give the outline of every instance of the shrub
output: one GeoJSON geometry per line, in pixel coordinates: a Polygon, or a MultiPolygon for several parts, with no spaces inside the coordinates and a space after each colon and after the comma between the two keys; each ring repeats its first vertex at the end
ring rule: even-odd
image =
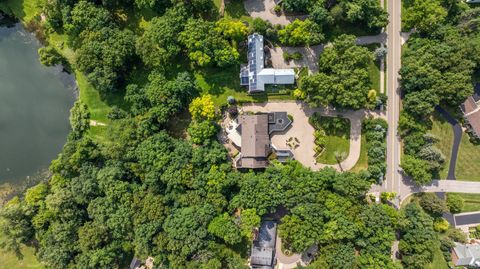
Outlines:
{"type": "Polygon", "coordinates": [[[289,62],[287,61],[294,60],[299,60],[303,58],[303,55],[299,52],[290,53],[286,51],[284,51],[283,54],[284,61],[289,62]]]}
{"type": "Polygon", "coordinates": [[[53,66],[58,64],[62,64],[65,62],[64,59],[56,49],[50,46],[46,46],[48,47],[43,47],[38,50],[39,58],[40,56],[40,61],[43,65],[48,66],[53,66]]]}
{"type": "Polygon", "coordinates": [[[456,242],[465,243],[467,243],[467,237],[465,233],[459,229],[449,229],[446,233],[447,237],[451,239],[456,242]]]}
{"type": "Polygon", "coordinates": [[[196,121],[204,119],[205,120],[213,120],[215,117],[215,107],[211,95],[203,95],[203,96],[195,98],[192,102],[189,107],[189,110],[192,116],[192,119],[196,121]]]}
{"type": "Polygon", "coordinates": [[[368,169],[369,174],[370,172],[370,178],[380,183],[381,180],[383,180],[386,170],[386,136],[388,127],[388,123],[382,119],[371,119],[365,119],[362,124],[362,135],[365,135],[367,143],[368,169]]]}
{"type": "Polygon", "coordinates": [[[449,227],[449,225],[448,221],[443,218],[438,218],[440,219],[436,219],[434,223],[434,229],[435,231],[443,233],[447,231],[449,227]]]}
{"type": "Polygon", "coordinates": [[[283,29],[279,30],[278,34],[279,36],[279,40],[282,44],[290,46],[294,46],[309,45],[318,44],[324,41],[324,36],[321,31],[321,27],[312,21],[308,19],[304,21],[298,20],[298,19],[288,25],[283,29]]]}
{"type": "Polygon", "coordinates": [[[201,122],[192,122],[188,128],[187,131],[193,143],[198,144],[204,144],[210,141],[211,138],[215,135],[217,131],[217,127],[216,126],[213,122],[209,121],[203,121],[201,122]]]}
{"type": "Polygon", "coordinates": [[[449,209],[451,213],[460,213],[462,210],[464,205],[464,201],[462,197],[457,194],[450,193],[448,194],[447,195],[447,206],[449,209]]]}

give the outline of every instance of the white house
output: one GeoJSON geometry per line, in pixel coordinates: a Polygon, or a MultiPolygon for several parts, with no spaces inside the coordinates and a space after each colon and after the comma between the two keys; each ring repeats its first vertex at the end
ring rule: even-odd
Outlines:
{"type": "Polygon", "coordinates": [[[242,65],[240,73],[240,84],[243,86],[248,86],[248,93],[265,92],[265,84],[294,84],[295,80],[295,73],[293,69],[282,69],[264,68],[264,40],[262,35],[254,33],[248,37],[248,52],[247,56],[248,62],[246,65],[242,65]]]}

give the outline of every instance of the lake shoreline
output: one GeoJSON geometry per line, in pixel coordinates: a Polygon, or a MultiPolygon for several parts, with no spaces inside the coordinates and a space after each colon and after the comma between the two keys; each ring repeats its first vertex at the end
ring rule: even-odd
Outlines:
{"type": "Polygon", "coordinates": [[[46,67],[40,64],[37,49],[43,45],[35,34],[30,31],[22,21],[7,13],[0,11],[0,32],[3,36],[2,42],[3,58],[3,81],[2,93],[4,118],[0,118],[0,138],[3,134],[3,144],[0,143],[0,149],[9,154],[0,160],[2,164],[0,175],[0,206],[13,197],[19,195],[30,187],[43,181],[48,181],[49,173],[48,168],[51,162],[56,159],[61,152],[71,128],[69,123],[70,109],[79,97],[79,88],[74,75],[61,65],[46,67]],[[21,77],[23,72],[28,73],[29,77],[21,77]],[[16,51],[11,47],[22,47],[16,51]],[[9,143],[18,146],[19,150],[13,146],[9,143]],[[22,107],[15,111],[16,106],[22,107]],[[11,127],[18,127],[18,131],[11,127]],[[21,73],[14,70],[22,70],[21,73]],[[17,72],[17,76],[11,75],[17,72]],[[17,121],[21,123],[13,123],[17,121]]]}

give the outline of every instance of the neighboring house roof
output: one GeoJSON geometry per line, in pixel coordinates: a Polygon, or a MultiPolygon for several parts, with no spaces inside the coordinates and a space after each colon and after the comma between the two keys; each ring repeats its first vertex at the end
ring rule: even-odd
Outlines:
{"type": "Polygon", "coordinates": [[[456,256],[456,260],[454,262],[456,266],[471,266],[480,267],[480,245],[478,244],[465,244],[455,243],[455,246],[453,250],[456,256]]]}
{"type": "Polygon", "coordinates": [[[468,97],[464,103],[460,106],[465,118],[470,126],[473,132],[476,136],[480,136],[480,83],[478,83],[475,87],[475,91],[473,95],[468,97]]]}
{"type": "Polygon", "coordinates": [[[295,81],[295,73],[293,69],[280,69],[264,68],[264,40],[263,36],[255,33],[248,37],[248,46],[247,57],[248,61],[247,65],[242,65],[240,73],[240,85],[248,85],[248,89],[249,93],[258,92],[263,92],[265,89],[265,84],[293,84],[295,81]]]}
{"type": "Polygon", "coordinates": [[[241,157],[239,167],[244,168],[263,168],[267,166],[267,157],[270,152],[270,140],[268,130],[268,114],[259,114],[255,115],[245,115],[239,116],[239,126],[237,129],[241,135],[241,157]]]}
{"type": "Polygon", "coordinates": [[[271,221],[264,221],[261,225],[259,230],[258,237],[253,242],[250,263],[252,268],[273,268],[274,264],[275,257],[276,231],[277,226],[275,222],[271,221]]]}

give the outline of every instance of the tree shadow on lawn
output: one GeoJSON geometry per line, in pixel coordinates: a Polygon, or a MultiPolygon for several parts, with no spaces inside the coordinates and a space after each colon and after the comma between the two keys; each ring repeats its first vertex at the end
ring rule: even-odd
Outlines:
{"type": "Polygon", "coordinates": [[[195,76],[199,85],[205,93],[217,96],[224,94],[226,91],[237,92],[237,93],[246,92],[245,88],[240,85],[239,73],[239,69],[234,66],[224,68],[210,67],[198,69],[195,73],[195,76]]]}
{"type": "Polygon", "coordinates": [[[236,19],[240,19],[243,16],[249,16],[244,6],[243,0],[224,0],[225,2],[225,13],[229,16],[236,19]]]}

